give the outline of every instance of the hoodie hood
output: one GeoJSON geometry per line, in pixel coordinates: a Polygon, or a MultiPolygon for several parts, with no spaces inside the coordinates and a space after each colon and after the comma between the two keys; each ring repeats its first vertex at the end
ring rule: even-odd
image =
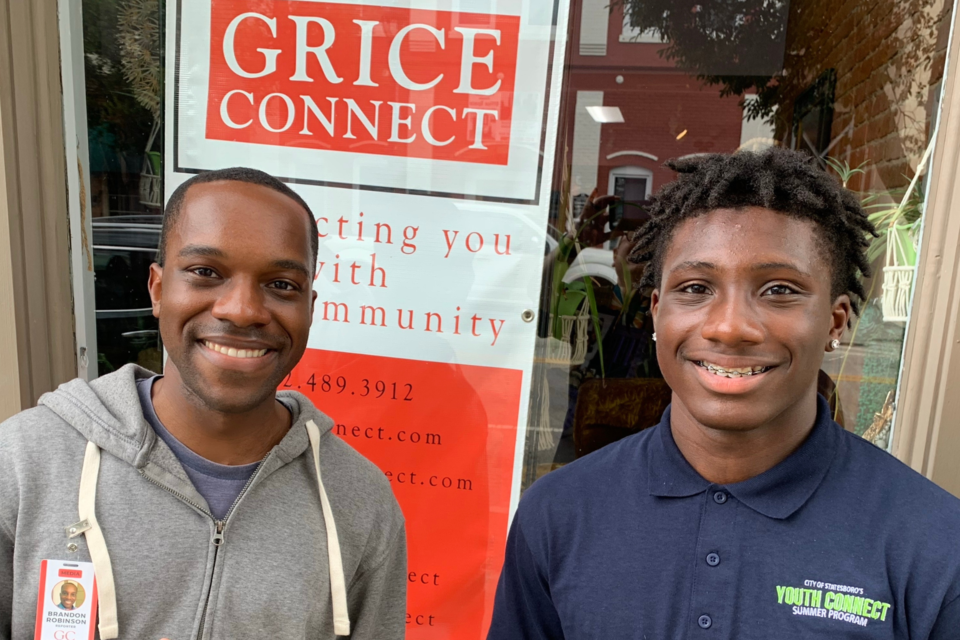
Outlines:
{"type": "MultiPolygon", "coordinates": [[[[50,409],[80,433],[87,440],[94,443],[102,450],[139,469],[146,466],[158,438],[144,417],[137,389],[137,381],[154,376],[152,371],[130,364],[88,383],[78,378],[62,385],[56,390],[42,396],[37,403],[50,409]]],[[[333,427],[333,420],[315,408],[307,398],[298,392],[283,391],[277,393],[277,398],[292,414],[291,428],[275,449],[280,462],[287,463],[303,453],[310,444],[304,425],[312,419],[323,435],[333,427]]]]}

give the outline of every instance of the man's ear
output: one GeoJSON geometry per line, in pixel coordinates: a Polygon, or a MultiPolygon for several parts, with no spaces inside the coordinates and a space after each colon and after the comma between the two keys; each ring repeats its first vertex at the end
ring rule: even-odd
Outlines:
{"type": "Polygon", "coordinates": [[[151,298],[152,306],[152,315],[159,319],[161,306],[162,292],[162,278],[163,268],[157,263],[151,264],[148,280],[148,290],[151,298]]]}
{"type": "Polygon", "coordinates": [[[849,295],[843,293],[834,301],[831,313],[831,323],[828,341],[840,340],[843,334],[847,328],[853,316],[852,304],[849,295]]]}
{"type": "Polygon", "coordinates": [[[659,290],[655,288],[651,293],[651,304],[650,313],[653,320],[654,328],[654,332],[656,329],[658,312],[659,308],[659,290]]]}

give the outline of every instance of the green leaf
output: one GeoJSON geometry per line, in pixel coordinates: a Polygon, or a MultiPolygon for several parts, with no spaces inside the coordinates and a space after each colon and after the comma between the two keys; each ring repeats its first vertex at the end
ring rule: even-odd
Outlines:
{"type": "Polygon", "coordinates": [[[863,167],[867,165],[868,161],[865,161],[855,168],[851,168],[849,164],[845,161],[841,161],[828,156],[825,160],[826,164],[835,171],[840,178],[844,188],[855,173],[865,174],[863,167]]]}
{"type": "MultiPolygon", "coordinates": [[[[553,270],[550,307],[550,311],[553,317],[553,324],[552,333],[554,338],[560,339],[562,336],[562,324],[560,318],[559,306],[565,287],[563,279],[569,268],[569,264],[566,259],[563,244],[561,244],[560,250],[557,255],[553,270]]],[[[569,255],[569,250],[565,253],[569,255]]]]}
{"type": "Polygon", "coordinates": [[[600,361],[601,371],[601,377],[605,379],[605,369],[601,329],[599,321],[599,314],[595,295],[592,282],[588,276],[582,277],[586,287],[586,294],[589,302],[591,313],[591,317],[595,333],[600,361]]]}
{"type": "Polygon", "coordinates": [[[586,296],[586,292],[571,290],[569,288],[561,294],[558,306],[558,316],[574,316],[586,296]]]}

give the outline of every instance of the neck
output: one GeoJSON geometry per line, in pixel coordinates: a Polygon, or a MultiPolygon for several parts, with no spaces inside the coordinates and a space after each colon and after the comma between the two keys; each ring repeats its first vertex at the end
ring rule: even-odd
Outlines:
{"type": "Polygon", "coordinates": [[[291,426],[291,415],[272,395],[257,407],[241,413],[224,413],[205,406],[202,401],[185,386],[176,368],[167,364],[164,377],[156,381],[152,390],[152,398],[157,415],[164,426],[175,438],[195,453],[212,462],[228,465],[241,465],[261,461],[270,450],[280,442],[291,426]]]}
{"type": "Polygon", "coordinates": [[[768,471],[792,454],[806,439],[815,425],[817,412],[816,391],[815,386],[810,393],[769,422],[748,429],[738,430],[716,428],[705,425],[696,420],[687,407],[674,394],[671,411],[671,430],[675,441],[683,456],[702,477],[711,483],[727,485],[744,481],[768,471]]]}

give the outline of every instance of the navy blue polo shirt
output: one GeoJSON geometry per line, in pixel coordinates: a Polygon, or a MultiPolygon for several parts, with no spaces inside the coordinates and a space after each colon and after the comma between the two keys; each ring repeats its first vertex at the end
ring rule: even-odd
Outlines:
{"type": "Polygon", "coordinates": [[[489,639],[730,639],[813,638],[960,639],[960,501],[878,448],[834,424],[825,401],[818,397],[818,419],[808,439],[789,457],[769,471],[741,483],[723,486],[707,482],[689,465],[673,441],[668,410],[659,425],[611,445],[538,480],[523,497],[511,527],[489,639]]]}

